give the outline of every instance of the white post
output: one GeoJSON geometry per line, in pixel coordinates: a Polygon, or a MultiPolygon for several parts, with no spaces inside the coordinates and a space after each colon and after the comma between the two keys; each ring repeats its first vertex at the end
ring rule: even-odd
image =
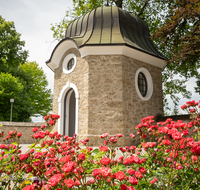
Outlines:
{"type": "Polygon", "coordinates": [[[10,99],[11,107],[11,113],[10,118],[10,122],[12,122],[12,110],[14,99],[10,99]]]}

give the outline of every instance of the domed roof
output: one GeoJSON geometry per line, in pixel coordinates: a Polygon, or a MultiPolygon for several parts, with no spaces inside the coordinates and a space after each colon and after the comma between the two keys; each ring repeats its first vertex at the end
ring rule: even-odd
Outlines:
{"type": "Polygon", "coordinates": [[[70,23],[66,31],[65,39],[69,38],[75,40],[79,48],[84,46],[107,45],[125,45],[138,50],[152,55],[162,59],[166,59],[164,55],[163,55],[156,49],[151,40],[150,37],[148,25],[140,18],[116,6],[112,7],[108,6],[106,7],[99,7],[84,15],[70,23]]]}

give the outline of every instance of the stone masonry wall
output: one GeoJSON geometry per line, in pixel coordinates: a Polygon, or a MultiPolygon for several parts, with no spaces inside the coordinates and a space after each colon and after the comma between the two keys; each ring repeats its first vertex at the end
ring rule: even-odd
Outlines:
{"type": "Polygon", "coordinates": [[[141,119],[145,117],[150,116],[163,115],[163,111],[162,82],[162,69],[152,65],[124,56],[123,59],[122,63],[123,67],[123,97],[124,109],[123,116],[124,126],[123,133],[125,137],[124,139],[125,141],[124,143],[128,146],[133,144],[137,144],[139,141],[139,137],[135,138],[134,140],[130,140],[130,136],[129,138],[130,133],[132,133],[136,134],[135,126],[141,123],[141,119]],[[146,101],[142,100],[138,95],[136,90],[135,81],[135,75],[137,70],[142,67],[148,70],[152,78],[153,84],[153,93],[150,99],[146,101]]]}
{"type": "MultiPolygon", "coordinates": [[[[78,123],[79,128],[79,132],[80,136],[81,136],[88,133],[88,64],[85,60],[80,57],[80,53],[74,48],[72,48],[65,52],[65,53],[62,57],[61,61],[59,65],[59,68],[55,70],[54,83],[53,105],[53,112],[54,114],[58,114],[58,99],[60,95],[62,89],[66,84],[68,81],[76,86],[78,90],[79,96],[79,125],[78,123]],[[68,74],[63,73],[62,66],[63,61],[64,59],[68,54],[72,54],[76,55],[77,61],[76,67],[72,73],[68,74]]],[[[54,131],[58,130],[57,124],[53,130],[54,131]]]]}
{"type": "Polygon", "coordinates": [[[89,68],[89,105],[88,136],[90,139],[90,146],[100,145],[102,141],[98,136],[106,132],[113,136],[118,133],[122,133],[125,137],[120,140],[119,145],[128,145],[137,144],[138,138],[134,141],[129,137],[129,133],[136,132],[134,127],[139,124],[142,118],[150,115],[163,114],[162,89],[161,69],[151,65],[120,55],[111,55],[107,56],[88,56],[84,59],[88,62],[89,68]],[[142,67],[146,68],[151,74],[153,82],[153,94],[149,101],[145,101],[141,100],[138,95],[135,88],[135,72],[142,67]]]}
{"type": "MultiPolygon", "coordinates": [[[[141,119],[149,115],[163,114],[161,69],[151,65],[120,55],[91,55],[81,58],[77,49],[69,49],[63,56],[60,63],[59,68],[55,70],[54,88],[53,107],[53,113],[58,114],[58,99],[61,91],[68,81],[74,84],[78,88],[79,98],[79,125],[78,123],[79,129],[78,133],[80,139],[88,137],[91,146],[97,146],[102,143],[102,139],[99,138],[100,135],[107,132],[111,135],[114,135],[118,133],[121,133],[126,136],[120,141],[120,145],[130,145],[135,143],[129,136],[130,133],[134,132],[134,127],[139,124],[141,119]],[[149,101],[144,101],[139,98],[135,88],[135,72],[141,67],[146,68],[151,74],[154,87],[153,95],[149,101]],[[75,54],[77,57],[77,65],[73,72],[67,75],[62,72],[62,63],[65,57],[71,53],[75,54]]],[[[58,129],[56,125],[54,132],[58,129]]]]}
{"type": "Polygon", "coordinates": [[[0,128],[0,132],[4,132],[4,137],[2,138],[0,138],[0,143],[5,143],[2,140],[3,138],[8,136],[8,131],[19,131],[17,132],[22,133],[22,136],[20,138],[20,144],[30,144],[34,143],[34,141],[31,137],[32,134],[35,134],[32,132],[32,128],[34,127],[38,127],[38,128],[42,125],[46,125],[46,123],[40,122],[33,123],[31,122],[0,122],[0,125],[3,125],[0,128]]]}
{"type": "Polygon", "coordinates": [[[87,60],[89,67],[89,108],[88,133],[90,141],[89,141],[92,146],[99,145],[103,141],[98,137],[104,133],[109,133],[110,135],[114,135],[122,132],[123,128],[123,95],[122,88],[123,90],[122,79],[122,56],[116,56],[112,55],[108,56],[97,56],[87,56],[86,60],[87,60]]]}

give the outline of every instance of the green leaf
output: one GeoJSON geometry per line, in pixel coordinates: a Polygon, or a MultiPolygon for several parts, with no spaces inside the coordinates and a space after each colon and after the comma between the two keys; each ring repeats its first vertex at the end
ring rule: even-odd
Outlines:
{"type": "Polygon", "coordinates": [[[118,165],[114,167],[113,167],[111,171],[112,175],[113,174],[119,171],[123,171],[127,169],[125,165],[118,165]]]}
{"type": "Polygon", "coordinates": [[[98,154],[99,153],[99,149],[97,148],[92,151],[94,154],[98,154]]]}

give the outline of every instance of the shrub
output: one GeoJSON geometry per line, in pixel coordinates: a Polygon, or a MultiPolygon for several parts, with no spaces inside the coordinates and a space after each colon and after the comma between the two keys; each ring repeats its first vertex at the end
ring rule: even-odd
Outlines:
{"type": "MultiPolygon", "coordinates": [[[[124,136],[120,134],[110,137],[107,132],[99,137],[103,139],[103,144],[98,148],[94,149],[90,147],[81,148],[76,139],[76,134],[72,137],[62,136],[56,132],[45,131],[44,124],[40,129],[36,128],[32,129],[35,142],[26,153],[21,153],[19,141],[22,134],[10,130],[7,137],[3,139],[7,142],[11,139],[16,139],[16,142],[11,144],[0,144],[0,159],[1,189],[11,188],[15,190],[19,189],[28,190],[35,190],[40,189],[44,190],[79,189],[119,189],[123,190],[168,189],[199,189],[200,185],[200,142],[197,138],[200,128],[200,121],[198,117],[198,108],[200,103],[191,101],[186,103],[182,108],[196,115],[191,123],[185,123],[181,121],[175,122],[168,118],[165,122],[154,123],[153,116],[145,117],[140,124],[135,127],[141,140],[141,144],[137,147],[133,146],[117,147],[117,141],[124,136]],[[116,157],[117,152],[121,152],[124,156],[116,157]]],[[[48,126],[54,126],[59,116],[55,115],[50,115],[45,117],[48,126]]],[[[80,141],[86,146],[89,139],[84,139],[80,141]]],[[[134,138],[134,134],[130,134],[130,138],[134,138]]]]}

